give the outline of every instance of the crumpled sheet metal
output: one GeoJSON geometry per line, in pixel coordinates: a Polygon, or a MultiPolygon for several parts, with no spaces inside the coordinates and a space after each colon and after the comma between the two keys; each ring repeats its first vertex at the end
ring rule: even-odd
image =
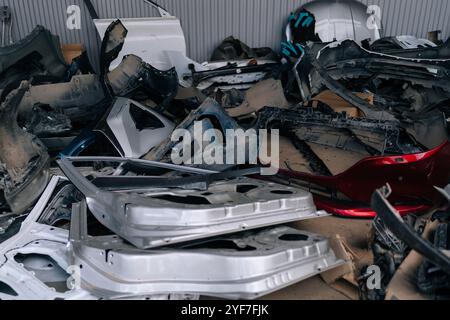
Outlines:
{"type": "Polygon", "coordinates": [[[404,50],[402,49],[390,50],[384,53],[390,54],[389,55],[403,58],[416,59],[431,59],[442,60],[450,58],[450,37],[445,43],[439,46],[433,47],[404,50]]]}
{"type": "Polygon", "coordinates": [[[106,124],[99,124],[104,127],[108,126],[110,130],[99,129],[95,131],[99,131],[107,137],[124,158],[140,158],[163,141],[169,137],[175,127],[173,123],[163,116],[157,113],[151,109],[135,101],[124,98],[118,98],[113,102],[113,106],[106,120],[106,124]]]}
{"type": "Polygon", "coordinates": [[[32,273],[26,270],[23,265],[15,261],[14,257],[19,254],[38,254],[45,255],[51,258],[62,268],[66,270],[69,265],[69,257],[67,249],[68,234],[66,230],[55,228],[37,223],[40,215],[45,208],[61,178],[57,177],[53,177],[39,200],[27,218],[22,224],[20,231],[15,235],[0,245],[0,283],[2,282],[9,286],[16,294],[9,294],[0,292],[0,299],[9,300],[40,300],[44,299],[48,300],[63,299],[89,299],[94,297],[84,290],[79,290],[69,291],[65,293],[59,293],[45,284],[32,273]]]}
{"type": "MultiPolygon", "coordinates": [[[[426,59],[418,49],[416,57],[412,58],[374,52],[366,50],[352,40],[339,41],[328,44],[315,44],[309,47],[305,57],[296,69],[299,84],[304,100],[309,101],[311,96],[321,91],[325,86],[356,107],[370,119],[393,119],[392,113],[385,111],[377,105],[371,105],[351,92],[337,80],[350,80],[360,78],[368,78],[384,80],[399,80],[429,88],[434,87],[449,91],[448,70],[450,66],[450,55],[443,59],[435,58],[426,59]]],[[[432,49],[423,49],[423,53],[432,49]]]]}
{"type": "Polygon", "coordinates": [[[90,237],[86,232],[86,203],[74,206],[71,229],[71,246],[75,265],[83,265],[82,276],[87,286],[101,292],[142,295],[154,292],[163,293],[191,293],[229,299],[255,299],[341,265],[345,262],[338,259],[330,247],[328,240],[321,236],[285,227],[272,228],[257,232],[215,239],[218,248],[208,248],[208,241],[193,244],[183,247],[142,251],[129,246],[120,239],[112,237],[90,237]],[[222,243],[227,243],[221,250],[222,243]]]}
{"type": "Polygon", "coordinates": [[[431,48],[435,48],[437,45],[433,42],[427,39],[422,38],[418,38],[414,36],[404,35],[399,36],[385,37],[376,41],[369,46],[372,51],[388,53],[392,50],[393,51],[400,49],[408,49],[431,48]]]}
{"type": "Polygon", "coordinates": [[[369,51],[365,49],[352,40],[346,40],[330,44],[321,49],[317,57],[317,63],[328,70],[329,73],[335,80],[340,78],[356,76],[370,76],[374,74],[383,79],[392,79],[407,80],[414,84],[419,84],[429,88],[434,87],[439,87],[445,90],[450,90],[448,70],[450,66],[450,56],[441,59],[411,58],[400,57],[392,55],[369,51]]]}
{"type": "Polygon", "coordinates": [[[29,88],[29,82],[23,82],[19,88],[10,93],[0,107],[0,162],[5,175],[4,184],[5,198],[14,213],[20,214],[26,211],[38,198],[44,189],[49,179],[49,157],[46,149],[40,141],[34,136],[28,133],[18,126],[17,121],[19,104],[25,93],[29,88]]]}
{"type": "Polygon", "coordinates": [[[103,37],[100,52],[100,61],[101,75],[103,76],[108,73],[111,64],[119,55],[123,48],[128,31],[125,27],[120,20],[114,20],[108,25],[103,37]]]}
{"type": "Polygon", "coordinates": [[[96,75],[77,75],[72,77],[70,82],[32,86],[28,90],[20,103],[19,110],[21,115],[26,116],[33,112],[33,107],[37,104],[47,105],[56,110],[60,110],[73,120],[82,120],[84,119],[91,120],[92,114],[96,114],[100,111],[98,106],[106,97],[102,87],[101,83],[96,75]]]}
{"type": "MultiPolygon", "coordinates": [[[[69,267],[80,267],[72,265],[71,252],[69,245],[69,231],[44,224],[42,215],[51,203],[52,196],[58,196],[55,192],[60,183],[64,182],[66,178],[54,176],[31,213],[22,224],[19,232],[0,245],[0,300],[97,300],[101,299],[116,300],[182,300],[186,299],[193,300],[198,299],[198,295],[170,294],[141,295],[107,294],[97,295],[89,288],[84,288],[84,283],[82,279],[80,284],[72,289],[67,288],[67,280],[71,280],[67,272],[69,267]],[[22,255],[27,256],[31,259],[21,261],[16,258],[22,255]],[[36,261],[36,257],[41,260],[36,261]]],[[[73,281],[68,282],[77,285],[73,281]]]]}
{"type": "MultiPolygon", "coordinates": [[[[98,299],[87,291],[83,290],[69,290],[68,287],[66,292],[59,292],[49,285],[43,282],[30,271],[25,268],[22,263],[15,261],[14,257],[20,255],[39,255],[50,257],[49,264],[55,261],[59,267],[65,270],[69,267],[69,263],[67,245],[67,240],[68,234],[66,230],[52,228],[48,226],[32,223],[27,235],[24,230],[17,236],[13,240],[14,247],[2,244],[2,248],[10,248],[10,251],[1,250],[5,259],[4,263],[0,264],[0,281],[6,284],[16,292],[12,294],[8,294],[0,292],[0,299],[5,300],[53,300],[57,299],[72,300],[77,300],[98,299]]],[[[61,280],[57,274],[48,274],[47,270],[47,276],[50,282],[53,276],[57,280],[61,280]]]]}
{"type": "Polygon", "coordinates": [[[450,141],[437,148],[422,153],[407,155],[383,157],[372,157],[363,160],[342,174],[328,177],[283,170],[279,170],[284,176],[323,187],[335,191],[339,191],[353,201],[362,204],[367,204],[366,208],[360,205],[340,205],[338,201],[334,207],[332,200],[322,202],[319,196],[316,201],[318,208],[334,214],[352,217],[372,217],[376,215],[369,207],[372,191],[388,183],[394,188],[390,199],[394,203],[412,203],[408,205],[402,205],[398,208],[406,214],[411,212],[422,213],[427,212],[432,204],[442,197],[434,186],[445,187],[450,179],[450,141]]]}
{"type": "MultiPolygon", "coordinates": [[[[302,190],[242,177],[227,181],[221,180],[211,183],[205,191],[188,186],[184,188],[149,188],[114,192],[114,185],[111,186],[112,191],[101,189],[84,177],[74,166],[73,162],[88,161],[83,158],[65,158],[57,162],[64,173],[70,180],[85,196],[90,210],[100,223],[137,247],[143,249],[157,247],[252,229],[296,221],[326,216],[327,214],[316,210],[311,193],[302,190]]],[[[120,163],[124,160],[117,159],[116,162],[120,163]]]]}
{"type": "Polygon", "coordinates": [[[450,274],[450,256],[445,252],[436,247],[430,242],[426,240],[422,237],[403,220],[393,206],[392,206],[387,199],[392,191],[388,183],[388,185],[374,192],[372,198],[372,207],[389,230],[399,239],[403,241],[413,250],[424,256],[427,260],[431,262],[448,274],[450,274]]]}
{"type": "Polygon", "coordinates": [[[177,95],[178,89],[178,77],[175,67],[167,70],[159,70],[149,64],[144,62],[140,57],[133,55],[127,55],[122,61],[114,70],[110,71],[107,75],[108,82],[115,96],[126,96],[140,88],[144,89],[156,102],[166,105],[172,99],[177,95]]]}
{"type": "Polygon", "coordinates": [[[127,55],[121,62],[117,67],[110,71],[107,75],[108,82],[112,90],[115,95],[126,95],[137,87],[139,78],[139,73],[142,68],[142,59],[134,55],[127,55]]]}
{"type": "Polygon", "coordinates": [[[43,105],[33,107],[33,111],[25,121],[26,122],[22,125],[25,130],[41,139],[45,146],[45,138],[51,139],[52,137],[63,136],[70,133],[73,128],[72,123],[68,116],[56,111],[50,109],[43,105]]]}
{"type": "MultiPolygon", "coordinates": [[[[331,76],[328,70],[323,67],[318,61],[313,61],[311,64],[315,67],[314,71],[308,76],[312,87],[310,89],[309,94],[314,94],[319,92],[324,86],[345,100],[359,109],[364,115],[368,119],[384,121],[396,121],[395,117],[390,113],[381,109],[374,105],[372,105],[364,99],[350,91],[346,87],[331,76]]],[[[301,80],[299,80],[300,86],[305,87],[301,80]]],[[[311,96],[307,96],[307,100],[309,100],[311,96]]]]}
{"type": "MultiPolygon", "coordinates": [[[[230,87],[242,88],[247,85],[251,85],[268,77],[276,76],[279,72],[280,68],[280,64],[278,63],[262,61],[256,61],[256,64],[251,60],[248,65],[239,66],[238,64],[243,64],[243,61],[238,61],[235,65],[231,64],[231,62],[227,62],[225,67],[209,70],[201,71],[197,71],[194,66],[191,71],[192,85],[200,90],[204,90],[213,87],[223,88],[230,87]]],[[[213,63],[207,66],[211,66],[215,63],[213,63]]]]}
{"type": "Polygon", "coordinates": [[[324,45],[316,44],[309,48],[308,54],[296,70],[299,80],[299,84],[305,94],[306,101],[314,94],[319,92],[326,87],[357,108],[369,119],[387,119],[395,121],[396,117],[402,121],[399,125],[407,130],[410,135],[414,137],[417,143],[429,149],[436,148],[448,137],[447,126],[443,113],[439,109],[439,105],[445,102],[450,91],[448,71],[450,67],[450,54],[443,55],[445,46],[439,49],[421,49],[416,51],[417,57],[406,57],[369,51],[350,40],[324,45]],[[354,81],[358,79],[369,82],[365,85],[377,87],[377,82],[388,80],[398,80],[411,87],[405,91],[405,98],[410,101],[412,109],[402,110],[402,102],[385,101],[384,103],[378,99],[371,105],[347,88],[340,80],[354,81]],[[424,96],[432,96],[433,99],[424,99],[419,95],[424,91],[428,93],[424,96]],[[428,54],[429,50],[434,50],[435,54],[428,54]],[[422,88],[417,92],[413,87],[422,88]],[[415,108],[416,112],[410,112],[415,108]]]}
{"type": "Polygon", "coordinates": [[[255,83],[262,80],[270,75],[277,74],[280,68],[276,61],[264,59],[251,59],[224,61],[217,61],[201,64],[187,57],[180,52],[167,50],[165,53],[170,61],[171,65],[175,67],[177,74],[179,78],[179,82],[182,87],[194,87],[200,90],[221,89],[228,89],[232,88],[241,89],[248,89],[255,83]]]}
{"type": "MultiPolygon", "coordinates": [[[[110,62],[111,70],[118,66],[125,56],[130,54],[134,54],[142,58],[145,62],[150,63],[157,68],[163,69],[170,68],[170,61],[164,52],[168,50],[178,52],[184,56],[186,53],[186,44],[184,34],[180,22],[176,17],[169,16],[158,18],[152,17],[148,18],[124,19],[120,20],[127,32],[126,40],[120,53],[110,62]]],[[[103,38],[114,19],[95,19],[94,23],[99,35],[103,38]]]]}
{"type": "MultiPolygon", "coordinates": [[[[90,73],[89,75],[75,75],[69,82],[31,86],[24,96],[19,107],[19,111],[22,116],[29,117],[33,111],[33,107],[38,104],[48,105],[55,110],[59,110],[73,121],[87,122],[97,117],[105,109],[102,103],[108,99],[99,77],[90,73]]],[[[154,69],[151,65],[144,64],[140,58],[135,56],[128,56],[124,60],[118,67],[106,75],[114,94],[118,96],[126,96],[142,86],[154,95],[156,99],[167,100],[173,98],[177,92],[177,76],[174,69],[165,72],[154,69]]]]}
{"type": "Polygon", "coordinates": [[[284,227],[280,227],[252,233],[214,239],[219,246],[226,242],[224,249],[208,248],[208,243],[190,243],[183,247],[144,251],[137,249],[116,236],[90,236],[88,232],[86,203],[74,204],[72,214],[70,231],[42,224],[43,214],[50,204],[61,182],[66,182],[65,178],[54,176],[39,201],[22,225],[19,232],[0,245],[0,282],[3,286],[0,292],[0,300],[47,300],[140,299],[198,299],[199,295],[236,299],[241,298],[253,299],[339,266],[345,262],[336,257],[327,239],[321,236],[284,227]],[[54,281],[64,280],[61,274],[50,271],[56,265],[64,271],[71,267],[79,267],[81,283],[72,290],[54,290],[54,281]],[[15,258],[19,255],[43,255],[53,264],[42,269],[34,263],[21,262],[15,258]]]}
{"type": "Polygon", "coordinates": [[[0,48],[0,73],[2,73],[22,59],[37,52],[40,57],[40,63],[49,74],[58,77],[64,77],[67,67],[60,47],[59,38],[53,35],[42,26],[37,26],[27,37],[12,45],[0,48]]]}
{"type": "Polygon", "coordinates": [[[118,96],[127,96],[139,89],[143,89],[152,99],[160,105],[160,109],[164,110],[172,99],[177,95],[178,87],[178,76],[175,67],[170,68],[164,72],[145,62],[145,59],[133,54],[125,55],[119,64],[109,72],[110,65],[122,52],[123,47],[130,41],[125,42],[128,34],[128,31],[120,20],[116,20],[109,25],[106,31],[102,42],[101,55],[101,66],[105,82],[111,95],[118,96]]]}
{"type": "Polygon", "coordinates": [[[335,141],[334,144],[326,138],[321,137],[320,133],[313,133],[329,127],[332,131],[338,130],[343,130],[342,139],[352,139],[357,138],[356,144],[363,145],[367,148],[371,148],[380,155],[413,153],[422,150],[415,146],[413,140],[401,128],[396,121],[381,121],[362,118],[350,118],[345,114],[320,112],[311,108],[301,108],[284,110],[274,107],[265,107],[262,111],[258,113],[258,119],[255,128],[266,129],[274,125],[280,128],[285,132],[296,131],[300,139],[309,142],[317,142],[321,141],[326,146],[330,146],[338,148],[345,148],[345,143],[341,145],[335,141]],[[311,134],[307,132],[300,132],[311,127],[311,134]],[[353,136],[349,136],[345,138],[346,132],[350,132],[353,136]]]}
{"type": "MultiPolygon", "coordinates": [[[[228,129],[238,129],[240,128],[236,121],[226,114],[225,110],[214,100],[210,98],[207,98],[198,109],[194,111],[179,124],[176,129],[193,129],[194,121],[207,120],[213,118],[219,122],[223,133],[228,129]]],[[[144,159],[152,161],[161,161],[178,143],[171,140],[170,136],[158,146],[145,155],[144,159]]]]}

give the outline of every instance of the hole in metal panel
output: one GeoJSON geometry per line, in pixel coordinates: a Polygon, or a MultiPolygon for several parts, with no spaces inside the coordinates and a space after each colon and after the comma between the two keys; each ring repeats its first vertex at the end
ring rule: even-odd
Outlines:
{"type": "Polygon", "coordinates": [[[186,196],[186,197],[171,195],[163,195],[159,196],[156,196],[152,198],[171,202],[181,204],[204,205],[210,205],[211,203],[207,199],[203,197],[193,196],[186,196]]]}
{"type": "Polygon", "coordinates": [[[283,190],[272,190],[271,193],[279,195],[292,195],[294,192],[293,191],[283,190]]]}
{"type": "Polygon", "coordinates": [[[310,238],[308,236],[301,234],[286,234],[279,237],[279,239],[283,241],[306,241],[310,238]]]}
{"type": "Polygon", "coordinates": [[[130,104],[130,114],[132,118],[135,123],[136,129],[140,131],[148,129],[159,129],[164,128],[164,125],[159,119],[149,112],[142,109],[132,104],[130,104]]]}
{"type": "Polygon", "coordinates": [[[67,272],[58,265],[51,257],[47,255],[37,254],[18,254],[14,256],[14,260],[18,263],[21,263],[26,270],[34,273],[34,276],[49,287],[54,288],[57,292],[62,293],[66,292],[70,289],[67,288],[67,280],[70,276],[67,272]]]}
{"type": "Polygon", "coordinates": [[[236,189],[237,192],[243,194],[248,193],[248,192],[258,188],[258,186],[252,185],[238,185],[236,189]]]}
{"type": "Polygon", "coordinates": [[[11,296],[18,296],[17,292],[14,289],[4,282],[0,281],[0,293],[11,296]]]}

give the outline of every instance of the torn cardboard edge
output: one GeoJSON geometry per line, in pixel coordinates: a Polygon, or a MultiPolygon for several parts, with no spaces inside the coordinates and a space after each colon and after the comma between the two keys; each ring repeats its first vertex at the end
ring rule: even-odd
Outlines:
{"type": "MultiPolygon", "coordinates": [[[[332,108],[335,112],[339,113],[346,112],[348,116],[352,118],[364,117],[360,110],[356,107],[352,105],[342,98],[336,94],[329,90],[325,90],[320,93],[311,99],[312,100],[306,103],[312,103],[312,107],[316,108],[319,102],[323,103],[332,108]]],[[[370,105],[374,105],[374,95],[367,93],[355,93],[355,95],[367,101],[370,105]]]]}
{"type": "Polygon", "coordinates": [[[358,255],[350,249],[344,238],[337,234],[334,237],[330,238],[330,245],[338,258],[344,260],[344,264],[332,270],[325,272],[320,275],[324,282],[335,290],[352,300],[358,300],[359,296],[358,283],[356,275],[356,271],[355,260],[359,259],[358,255]]]}

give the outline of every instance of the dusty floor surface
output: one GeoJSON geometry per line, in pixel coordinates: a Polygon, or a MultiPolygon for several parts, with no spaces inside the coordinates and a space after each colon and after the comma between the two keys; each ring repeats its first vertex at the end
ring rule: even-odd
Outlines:
{"type": "MultiPolygon", "coordinates": [[[[371,220],[364,220],[346,219],[334,217],[328,217],[319,219],[304,221],[293,224],[296,228],[307,231],[318,233],[329,237],[337,234],[343,237],[351,249],[358,255],[357,267],[358,271],[363,265],[371,263],[372,257],[371,251],[368,247],[368,242],[371,226],[371,220]]],[[[307,280],[265,297],[262,299],[275,300],[349,300],[350,298],[325,283],[319,275],[315,277],[307,280]]]]}

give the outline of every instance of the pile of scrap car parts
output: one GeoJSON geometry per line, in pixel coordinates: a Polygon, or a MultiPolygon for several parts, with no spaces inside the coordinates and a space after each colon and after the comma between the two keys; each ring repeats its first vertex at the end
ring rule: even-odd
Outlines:
{"type": "MultiPolygon", "coordinates": [[[[32,204],[48,182],[45,165],[49,160],[46,147],[51,154],[57,154],[65,149],[82,132],[94,128],[111,105],[111,96],[131,95],[142,88],[147,92],[151,92],[151,97],[162,104],[176,94],[178,80],[174,69],[166,72],[159,71],[136,56],[127,56],[117,68],[104,75],[82,74],[80,69],[74,72],[72,68],[77,65],[75,61],[70,67],[62,62],[58,39],[40,26],[33,33],[21,43],[0,49],[0,56],[6,57],[13,55],[20,60],[9,59],[1,66],[5,66],[2,75],[23,64],[23,59],[42,59],[37,61],[42,70],[31,73],[21,74],[19,80],[3,86],[2,99],[3,128],[2,141],[5,151],[2,155],[2,163],[8,173],[3,180],[7,203],[15,213],[20,214],[32,204]],[[24,201],[19,207],[14,202],[22,203],[14,199],[16,193],[21,193],[24,201]],[[29,80],[33,84],[20,84],[20,80],[29,80]],[[19,93],[14,90],[14,84],[20,86],[19,93]],[[26,188],[34,188],[34,192],[27,192],[26,188]],[[38,153],[32,151],[39,148],[38,153]],[[48,41],[43,42],[42,37],[48,41]],[[20,148],[26,150],[21,152],[20,148]]],[[[102,63],[108,68],[110,64],[118,55],[123,45],[126,30],[120,21],[116,21],[107,32],[102,47],[102,63]]],[[[165,125],[170,125],[169,121],[165,121],[165,125]]]]}
{"type": "MultiPolygon", "coordinates": [[[[54,208],[50,206],[54,200],[61,196],[61,191],[68,186],[65,178],[55,176],[51,180],[38,202],[22,224],[19,232],[3,242],[0,249],[1,253],[0,274],[0,296],[1,300],[12,299],[25,299],[30,300],[45,299],[49,300],[62,299],[96,299],[100,297],[80,287],[79,279],[71,276],[74,266],[70,269],[71,264],[70,255],[70,248],[68,247],[69,231],[65,228],[54,227],[46,223],[52,214],[54,219],[58,214],[58,207],[54,208]]],[[[118,299],[165,299],[169,298],[182,299],[196,298],[188,295],[176,296],[157,294],[159,295],[129,296],[114,296],[118,299]]],[[[106,298],[112,296],[105,293],[106,298]]]]}
{"type": "Polygon", "coordinates": [[[345,262],[336,257],[327,239],[321,236],[277,225],[281,223],[324,216],[325,212],[317,212],[310,194],[304,191],[275,184],[267,184],[243,177],[243,173],[211,174],[202,170],[145,161],[104,158],[63,158],[59,164],[69,178],[53,177],[37,204],[22,224],[19,231],[0,245],[3,261],[0,267],[1,299],[128,299],[161,297],[194,298],[202,295],[235,299],[240,298],[256,298],[341,265],[345,262]],[[149,176],[122,175],[114,176],[104,175],[108,170],[96,171],[92,167],[91,182],[80,174],[71,162],[88,162],[94,160],[106,163],[117,162],[118,166],[109,170],[127,172],[148,170],[149,176]],[[222,180],[233,176],[238,177],[233,180],[222,180]],[[111,204],[111,197],[118,201],[111,204]],[[177,171],[185,174],[178,177],[177,171]]]}
{"type": "MultiPolygon", "coordinates": [[[[10,125],[24,118],[27,130],[22,135],[28,139],[47,142],[59,138],[58,125],[74,134],[76,129],[83,129],[83,133],[66,146],[55,146],[62,157],[58,162],[65,177],[54,176],[50,181],[28,182],[32,186],[46,187],[37,203],[26,193],[19,194],[29,197],[20,210],[12,207],[8,191],[4,195],[15,215],[7,215],[2,225],[1,249],[5,260],[0,267],[1,299],[197,299],[199,295],[229,298],[256,298],[342,265],[344,261],[335,255],[328,240],[321,236],[280,226],[290,222],[327,216],[325,212],[317,211],[310,192],[246,177],[259,175],[260,169],[221,168],[218,172],[138,159],[144,156],[158,161],[167,160],[167,152],[171,150],[170,136],[175,127],[174,121],[132,98],[142,92],[162,112],[177,94],[179,78],[174,68],[162,72],[146,62],[160,56],[161,50],[141,58],[129,51],[136,25],[133,21],[112,21],[107,27],[102,45],[100,74],[74,74],[68,82],[39,84],[30,88],[24,82],[20,92],[11,91],[1,109],[16,111],[5,115],[10,117],[10,125]],[[67,158],[79,155],[118,156],[123,158],[67,158]],[[128,32],[124,24],[131,28],[131,41],[124,45],[128,32]],[[43,121],[51,116],[56,118],[51,124],[43,121]],[[75,167],[80,162],[89,169],[75,167]]],[[[218,63],[192,70],[192,84],[208,83],[205,88],[229,82],[247,88],[278,67],[277,63],[259,64],[247,59],[234,64],[218,63]]],[[[194,121],[201,121],[207,128],[236,129],[241,127],[212,99],[205,101],[176,127],[193,130],[194,121]]],[[[23,170],[34,167],[9,160],[7,153],[3,161],[8,171],[22,173],[23,177],[31,179],[23,170]]],[[[268,81],[267,85],[279,92],[275,104],[283,98],[281,82],[268,81]]],[[[263,101],[253,103],[255,93],[243,107],[256,111],[264,105],[263,101]]],[[[29,155],[35,161],[45,161],[50,166],[46,150],[43,145],[38,156],[29,155]]],[[[18,140],[22,137],[8,127],[4,130],[18,140]]],[[[162,24],[177,22],[163,17],[162,24]]]]}
{"type": "MultiPolygon", "coordinates": [[[[280,129],[282,134],[290,139],[292,144],[301,154],[308,168],[308,172],[301,172],[287,165],[280,178],[306,187],[315,193],[317,206],[332,213],[350,217],[374,217],[375,213],[370,207],[371,192],[387,182],[394,186],[392,199],[396,208],[403,214],[428,212],[440,194],[433,187],[446,185],[450,177],[448,130],[449,80],[450,40],[440,45],[423,45],[424,41],[414,41],[401,36],[397,41],[407,41],[398,48],[380,48],[380,44],[384,38],[375,42],[373,48],[367,48],[351,31],[351,36],[334,35],[335,41],[327,43],[311,40],[297,43],[296,34],[309,31],[306,27],[299,31],[290,23],[288,40],[294,46],[300,46],[304,54],[292,63],[295,82],[302,104],[288,110],[266,108],[259,112],[257,124],[259,128],[271,127],[280,129]],[[340,161],[348,164],[335,164],[340,161]]],[[[324,22],[317,22],[331,6],[325,6],[325,2],[318,1],[306,6],[295,17],[313,16],[317,28],[323,28],[324,22]]],[[[330,19],[327,25],[339,22],[330,19]]],[[[289,87],[287,91],[292,93],[295,88],[289,87]]],[[[355,4],[346,2],[341,7],[355,4]]],[[[298,28],[304,25],[295,21],[298,28]]]]}
{"type": "Polygon", "coordinates": [[[73,140],[67,148],[61,152],[61,155],[68,156],[78,156],[83,154],[87,154],[92,150],[96,150],[96,155],[119,156],[127,158],[140,158],[150,150],[160,145],[171,134],[174,129],[174,124],[164,116],[136,101],[130,99],[118,97],[112,102],[112,106],[105,115],[92,130],[87,131],[73,140]]]}
{"type": "Polygon", "coordinates": [[[431,217],[418,218],[413,222],[401,217],[399,212],[389,203],[388,198],[393,191],[389,185],[376,191],[372,197],[372,205],[379,218],[374,223],[378,239],[373,247],[382,252],[383,259],[376,259],[375,263],[380,269],[383,274],[383,286],[374,292],[366,289],[367,295],[373,299],[393,299],[397,300],[414,299],[424,300],[433,299],[448,299],[450,292],[450,257],[449,253],[450,245],[449,223],[450,219],[450,185],[443,189],[437,188],[442,196],[437,209],[431,217]]]}
{"type": "Polygon", "coordinates": [[[15,46],[0,48],[2,103],[0,109],[0,152],[2,193],[0,208],[0,268],[0,299],[197,299],[201,296],[254,299],[329,270],[342,276],[341,267],[352,263],[336,251],[326,237],[286,227],[288,223],[329,215],[364,218],[379,216],[374,222],[375,238],[373,246],[376,263],[383,267],[383,292],[366,292],[369,298],[389,297],[390,287],[413,248],[429,259],[418,264],[421,276],[418,285],[427,295],[440,285],[448,287],[448,257],[436,248],[446,249],[446,227],[440,227],[434,240],[435,248],[417,239],[417,234],[387,218],[389,213],[400,214],[416,230],[423,231],[420,216],[436,210],[441,221],[445,221],[445,210],[439,210],[450,179],[450,144],[448,134],[450,95],[450,41],[434,46],[423,40],[401,37],[380,39],[377,29],[366,30],[362,4],[344,0],[332,6],[341,18],[332,20],[319,0],[300,9],[289,18],[282,59],[268,48],[251,48],[234,38],[228,38],[216,49],[210,62],[199,63],[187,57],[186,44],[179,20],[160,8],[161,18],[111,20],[97,19],[95,23],[102,40],[99,74],[86,61],[86,53],[67,66],[62,57],[58,39],[41,27],[15,46]],[[171,153],[183,153],[172,133],[184,130],[192,135],[199,126],[203,131],[213,129],[212,141],[224,151],[236,142],[220,138],[228,130],[278,130],[282,144],[279,174],[265,177],[257,163],[250,163],[250,141],[245,143],[246,165],[222,164],[208,165],[195,162],[202,148],[193,138],[191,154],[183,154],[186,166],[172,164],[171,153]],[[390,205],[381,190],[373,200],[372,193],[387,183],[391,186],[390,205]],[[22,71],[25,62],[34,67],[22,71]],[[293,47],[298,55],[287,54],[293,47]],[[310,17],[302,25],[301,17],[310,17]],[[349,8],[356,14],[346,15],[349,8]]]}
{"type": "Polygon", "coordinates": [[[395,203],[396,209],[404,215],[412,213],[421,214],[428,212],[433,206],[433,201],[441,195],[434,187],[438,185],[442,186],[448,183],[450,173],[449,169],[450,143],[447,142],[441,146],[428,152],[407,155],[365,158],[344,172],[334,176],[321,176],[308,173],[296,172],[289,170],[281,170],[278,176],[295,184],[303,185],[311,190],[316,190],[315,195],[316,204],[320,209],[342,216],[367,218],[374,217],[375,213],[370,207],[371,192],[388,181],[394,188],[392,198],[395,203]],[[344,195],[339,198],[339,194],[344,195]]]}

